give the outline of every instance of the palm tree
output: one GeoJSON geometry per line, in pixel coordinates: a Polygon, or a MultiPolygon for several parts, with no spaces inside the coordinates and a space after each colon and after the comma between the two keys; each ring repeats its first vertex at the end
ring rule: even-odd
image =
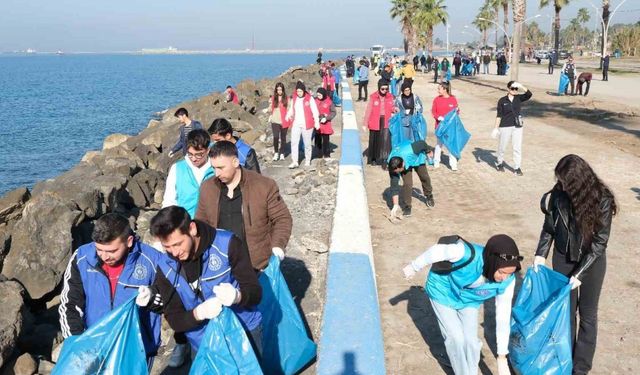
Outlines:
{"type": "MultiPolygon", "coordinates": [[[[508,37],[506,33],[509,27],[509,14],[508,16],[509,2],[512,0],[485,0],[487,5],[494,8],[495,12],[494,18],[497,24],[499,20],[499,8],[502,7],[503,13],[503,27],[504,31],[503,40],[503,44],[505,48],[505,51],[507,54],[510,47],[508,44],[508,37]]],[[[497,38],[496,43],[497,45],[497,38]]]]}
{"type": "Polygon", "coordinates": [[[480,32],[482,32],[483,40],[483,48],[487,45],[488,31],[493,25],[491,21],[495,16],[494,8],[485,3],[480,9],[475,19],[472,24],[477,27],[480,32]]]}
{"type": "Polygon", "coordinates": [[[440,24],[446,24],[448,19],[447,7],[444,4],[444,0],[415,0],[416,11],[413,17],[413,25],[418,34],[424,36],[424,43],[429,50],[433,50],[433,31],[436,26],[440,24]]]}
{"type": "Polygon", "coordinates": [[[390,15],[393,20],[397,19],[400,21],[403,38],[403,43],[405,54],[409,52],[409,48],[412,43],[415,33],[412,24],[412,19],[414,12],[412,0],[392,0],[392,7],[390,10],[390,15]]]}
{"type": "Polygon", "coordinates": [[[513,44],[513,54],[512,65],[510,73],[511,80],[518,80],[520,57],[519,58],[522,38],[522,28],[526,14],[526,0],[513,0],[513,6],[512,6],[514,25],[514,31],[512,40],[513,44]]]}
{"type": "MultiPolygon", "coordinates": [[[[554,55],[555,59],[554,63],[557,63],[558,52],[559,46],[560,20],[560,12],[562,8],[568,4],[571,0],[553,0],[553,4],[555,12],[554,37],[554,48],[556,52],[554,55]]],[[[550,4],[552,0],[540,0],[540,9],[550,4]]]]}
{"type": "Polygon", "coordinates": [[[610,10],[610,0],[602,0],[602,17],[603,25],[601,41],[601,50],[600,69],[602,69],[603,60],[604,56],[605,48],[605,31],[607,27],[609,22],[610,10]]]}

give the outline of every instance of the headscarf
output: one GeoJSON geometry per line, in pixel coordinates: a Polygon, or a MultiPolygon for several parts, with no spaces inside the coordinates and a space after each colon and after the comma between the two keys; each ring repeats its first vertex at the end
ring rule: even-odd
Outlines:
{"type": "Polygon", "coordinates": [[[296,84],[296,90],[300,89],[304,91],[306,94],[306,87],[304,83],[305,82],[299,81],[296,84]]]}
{"type": "Polygon", "coordinates": [[[504,234],[499,234],[491,237],[486,244],[482,255],[484,260],[483,271],[483,276],[490,281],[495,282],[494,275],[499,268],[516,266],[516,272],[520,270],[521,266],[520,262],[522,259],[519,254],[519,250],[514,240],[510,237],[504,234]]]}
{"type": "Polygon", "coordinates": [[[327,91],[325,88],[319,87],[316,92],[322,95],[322,99],[320,100],[323,100],[327,98],[327,91]]]}

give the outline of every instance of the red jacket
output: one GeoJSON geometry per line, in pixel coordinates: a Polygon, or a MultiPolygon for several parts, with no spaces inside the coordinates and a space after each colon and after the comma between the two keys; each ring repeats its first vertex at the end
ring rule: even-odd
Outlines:
{"type": "Polygon", "coordinates": [[[312,99],[311,95],[309,93],[305,93],[304,97],[300,98],[294,94],[290,104],[293,108],[293,118],[290,124],[293,124],[295,117],[300,114],[295,113],[295,103],[299,100],[303,100],[304,108],[304,113],[306,129],[311,129],[314,127],[315,121],[311,110],[310,103],[312,99]]]}
{"type": "Polygon", "coordinates": [[[324,75],[323,78],[323,87],[329,91],[334,91],[335,89],[335,78],[331,72],[330,70],[327,70],[324,75]]]}
{"type": "Polygon", "coordinates": [[[229,93],[230,101],[235,104],[239,104],[239,100],[237,95],[235,91],[233,89],[229,89],[229,93]]]}
{"type": "Polygon", "coordinates": [[[327,123],[320,123],[319,133],[321,134],[330,135],[334,133],[332,126],[331,120],[335,115],[335,108],[333,112],[331,111],[333,103],[331,99],[327,97],[323,100],[318,100],[320,99],[315,98],[316,104],[318,108],[319,113],[319,117],[322,118],[322,115],[325,115],[327,119],[327,123]]]}
{"type": "MultiPolygon", "coordinates": [[[[280,112],[281,122],[282,128],[289,128],[291,125],[291,121],[287,121],[286,118],[287,108],[283,104],[281,100],[278,105],[280,112]]],[[[274,105],[274,98],[273,95],[270,99],[271,107],[271,112],[273,115],[274,105]]],[[[291,97],[289,97],[288,101],[289,106],[291,102],[291,97]]]]}
{"type": "Polygon", "coordinates": [[[364,122],[370,130],[380,130],[379,118],[384,115],[384,127],[385,129],[389,127],[389,120],[393,114],[394,106],[394,99],[392,95],[388,93],[386,96],[381,96],[378,91],[376,91],[370,95],[369,101],[366,109],[364,122]]]}
{"type": "Polygon", "coordinates": [[[434,98],[431,111],[433,116],[436,121],[435,126],[436,130],[439,125],[438,117],[444,117],[453,109],[458,108],[458,103],[456,97],[452,95],[448,98],[440,96],[434,98]]]}

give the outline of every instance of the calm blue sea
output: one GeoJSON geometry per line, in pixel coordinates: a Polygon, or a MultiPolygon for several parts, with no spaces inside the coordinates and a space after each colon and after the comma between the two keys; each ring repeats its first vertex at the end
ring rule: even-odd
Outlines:
{"type": "MultiPolygon", "coordinates": [[[[56,176],[77,164],[87,150],[101,149],[104,137],[112,133],[136,134],[144,128],[155,113],[184,101],[222,90],[229,84],[234,85],[247,78],[257,79],[277,76],[291,66],[315,63],[316,54],[276,54],[254,55],[233,55],[34,55],[28,56],[0,55],[0,113],[5,117],[0,123],[0,195],[19,186],[31,186],[38,181],[56,176]]],[[[322,57],[329,59],[342,58],[348,54],[326,54],[322,57]]]]}

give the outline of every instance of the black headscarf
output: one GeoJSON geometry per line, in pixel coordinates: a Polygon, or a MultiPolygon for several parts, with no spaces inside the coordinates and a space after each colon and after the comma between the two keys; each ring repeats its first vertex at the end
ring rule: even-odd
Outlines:
{"type": "Polygon", "coordinates": [[[321,94],[322,95],[322,99],[320,100],[323,100],[327,98],[327,90],[324,88],[321,87],[317,89],[317,93],[321,94]]]}
{"type": "Polygon", "coordinates": [[[387,92],[382,93],[379,91],[382,86],[389,86],[390,84],[391,83],[387,80],[383,78],[380,78],[377,83],[378,91],[381,96],[386,96],[387,92]]]}
{"type": "Polygon", "coordinates": [[[516,266],[516,272],[521,269],[520,261],[521,259],[518,248],[514,240],[510,237],[504,234],[499,234],[491,237],[485,246],[483,254],[484,265],[483,268],[483,276],[490,281],[495,282],[494,275],[499,268],[516,266]]]}
{"type": "Polygon", "coordinates": [[[404,80],[401,86],[401,92],[403,96],[404,94],[404,90],[407,88],[412,88],[412,83],[408,81],[404,80]]]}
{"type": "Polygon", "coordinates": [[[300,89],[304,91],[306,94],[306,88],[305,84],[301,81],[298,81],[296,84],[296,90],[300,89]]]}

